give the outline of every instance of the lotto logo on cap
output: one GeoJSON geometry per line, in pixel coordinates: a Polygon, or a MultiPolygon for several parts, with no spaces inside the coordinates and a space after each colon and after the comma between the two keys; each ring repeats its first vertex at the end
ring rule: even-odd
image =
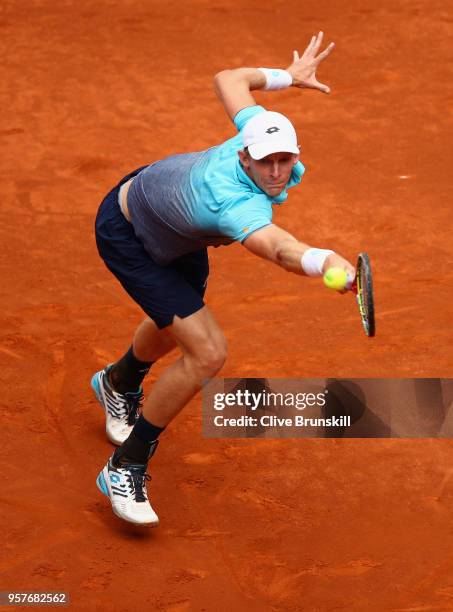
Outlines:
{"type": "Polygon", "coordinates": [[[266,111],[253,116],[246,124],[242,133],[244,149],[246,146],[252,158],[257,160],[261,159],[270,154],[278,152],[286,152],[298,154],[299,150],[297,143],[297,136],[294,127],[287,117],[279,113],[270,111],[266,111]]]}

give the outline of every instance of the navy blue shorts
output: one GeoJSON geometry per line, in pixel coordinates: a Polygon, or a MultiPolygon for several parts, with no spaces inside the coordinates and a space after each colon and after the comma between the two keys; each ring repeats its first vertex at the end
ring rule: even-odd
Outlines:
{"type": "Polygon", "coordinates": [[[140,172],[140,168],[123,178],[120,182],[103,200],[98,211],[95,224],[96,240],[98,250],[107,267],[116,277],[130,296],[156,324],[161,329],[171,324],[175,315],[184,318],[204,307],[203,301],[209,269],[207,248],[183,256],[164,266],[156,264],[136,236],[132,225],[123,215],[118,202],[118,195],[121,185],[140,172]]]}

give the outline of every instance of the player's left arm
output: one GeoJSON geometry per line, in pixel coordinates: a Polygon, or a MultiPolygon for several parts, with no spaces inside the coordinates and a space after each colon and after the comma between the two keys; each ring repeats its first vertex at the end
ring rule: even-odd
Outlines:
{"type": "MultiPolygon", "coordinates": [[[[307,244],[298,240],[291,234],[274,224],[270,224],[254,232],[242,242],[243,246],[256,255],[273,262],[288,271],[301,275],[306,275],[306,271],[303,268],[301,262],[303,256],[308,249],[313,248],[307,244]]],[[[322,267],[322,274],[332,267],[338,267],[343,268],[351,279],[355,277],[355,269],[353,265],[340,255],[335,252],[327,256],[322,267]]]]}
{"type": "Polygon", "coordinates": [[[232,121],[238,112],[244,108],[257,104],[251,92],[252,91],[264,88],[266,81],[264,74],[259,70],[255,68],[248,68],[244,67],[230,70],[224,70],[216,74],[214,78],[214,88],[225,110],[232,121]]]}
{"type": "MultiPolygon", "coordinates": [[[[255,90],[262,90],[266,85],[266,78],[263,72],[256,68],[243,68],[224,70],[216,74],[214,78],[214,88],[227,113],[232,121],[238,112],[244,108],[255,105],[256,102],[251,92],[255,90]]],[[[327,85],[320,83],[316,77],[316,71],[320,63],[330,54],[334,47],[334,43],[330,43],[325,50],[319,53],[323,38],[323,32],[319,32],[317,36],[313,36],[301,57],[297,51],[293,51],[293,61],[286,69],[292,80],[291,86],[302,89],[307,88],[316,89],[324,93],[329,93],[330,89],[327,85]]]]}

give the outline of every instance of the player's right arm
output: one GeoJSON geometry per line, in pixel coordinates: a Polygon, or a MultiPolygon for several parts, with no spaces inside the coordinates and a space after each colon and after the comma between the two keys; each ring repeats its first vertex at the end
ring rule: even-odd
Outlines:
{"type": "MultiPolygon", "coordinates": [[[[229,70],[224,70],[216,74],[214,78],[214,88],[227,113],[232,121],[238,112],[244,108],[257,104],[251,92],[262,89],[266,86],[266,79],[262,71],[255,68],[238,68],[229,70]]],[[[303,89],[307,88],[316,89],[325,93],[329,93],[330,89],[327,85],[320,83],[316,77],[316,71],[319,64],[330,54],[334,47],[334,43],[330,43],[325,50],[318,54],[323,38],[323,32],[319,32],[317,36],[313,36],[301,57],[297,51],[293,51],[293,62],[285,69],[292,76],[292,86],[303,89]]]]}
{"type": "MultiPolygon", "coordinates": [[[[273,262],[288,271],[301,275],[306,275],[301,263],[302,258],[305,252],[312,247],[307,244],[299,241],[289,233],[276,225],[270,224],[250,234],[242,243],[249,251],[258,256],[273,262]]],[[[337,253],[332,253],[326,259],[323,266],[322,273],[326,272],[330,267],[339,267],[345,269],[350,279],[355,277],[355,267],[337,253]]]]}

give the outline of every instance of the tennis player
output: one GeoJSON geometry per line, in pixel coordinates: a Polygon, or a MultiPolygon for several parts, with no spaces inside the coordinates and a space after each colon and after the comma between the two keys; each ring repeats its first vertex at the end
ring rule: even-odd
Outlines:
{"type": "Polygon", "coordinates": [[[289,190],[299,184],[304,174],[295,129],[287,117],[257,105],[251,92],[255,90],[280,90],[288,87],[316,89],[327,94],[331,90],[315,78],[318,66],[333,50],[332,42],[320,53],[323,35],[313,36],[301,58],[296,50],[288,69],[241,68],[219,72],[214,79],[215,91],[238,133],[227,141],[202,152],[174,155],[140,168],[123,178],[101,203],[96,220],[96,235],[98,250],[106,265],[147,316],[136,331],[130,349],[116,362],[93,375],[91,384],[105,412],[107,438],[118,446],[97,478],[97,486],[110,499],[114,513],[131,523],[157,525],[158,518],[149,501],[146,487],[148,462],[156,450],[160,436],[167,426],[200,389],[203,381],[214,376],[222,368],[227,354],[225,338],[211,311],[203,302],[209,270],[207,247],[225,245],[238,241],[250,252],[296,274],[319,277],[332,265],[344,268],[351,284],[355,273],[354,266],[332,250],[309,246],[272,222],[272,207],[286,202],[289,190]],[[157,379],[141,411],[143,397],[142,382],[153,363],[177,346],[181,355],[157,379]]]}

